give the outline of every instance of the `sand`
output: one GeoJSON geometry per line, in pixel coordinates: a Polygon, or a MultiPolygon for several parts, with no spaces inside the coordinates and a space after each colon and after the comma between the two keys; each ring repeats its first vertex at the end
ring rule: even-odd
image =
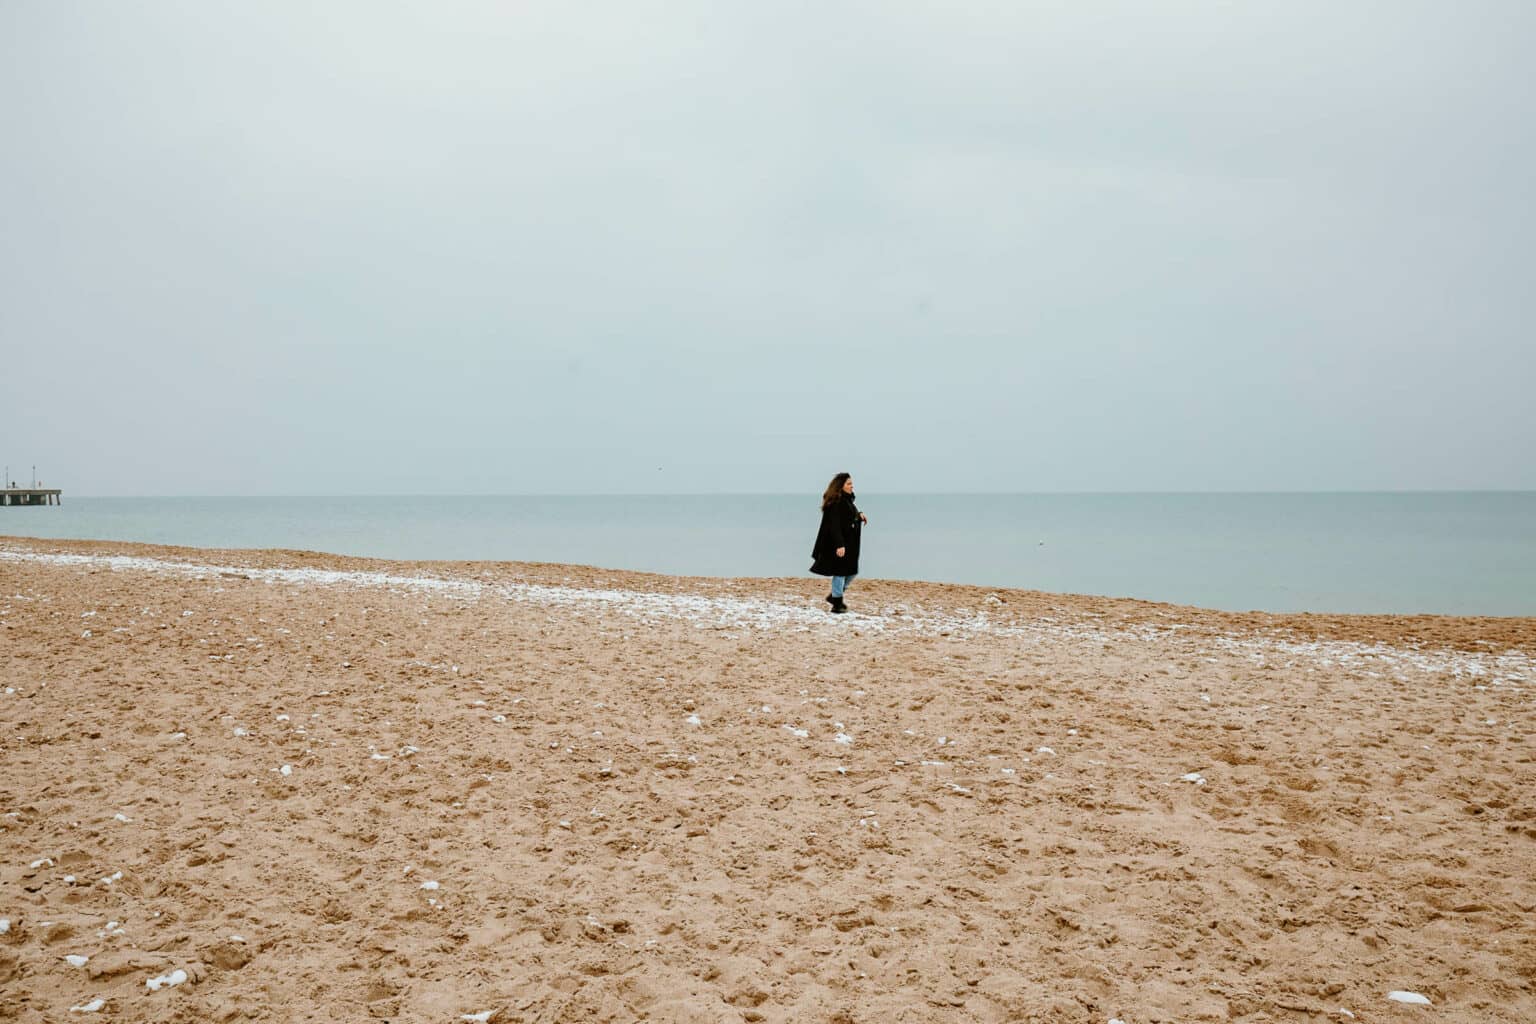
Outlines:
{"type": "Polygon", "coordinates": [[[821,579],[693,580],[543,564],[376,562],[289,551],[215,551],[6,538],[0,548],[0,1019],[22,1021],[463,1021],[810,1021],[851,1022],[1528,1021],[1536,1018],[1535,619],[1233,615],[1139,602],[859,579],[842,618],[826,614],[821,579]]]}

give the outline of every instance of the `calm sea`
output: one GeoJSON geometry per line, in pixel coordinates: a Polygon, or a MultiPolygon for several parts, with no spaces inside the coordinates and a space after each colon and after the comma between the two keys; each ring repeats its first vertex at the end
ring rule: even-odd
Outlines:
{"type": "MultiPolygon", "coordinates": [[[[870,517],[861,565],[867,578],[914,579],[1141,598],[1233,610],[1536,615],[1536,492],[1440,492],[1432,493],[945,495],[860,494],[860,507],[870,517]]],[[[746,496],[163,498],[66,498],[61,508],[0,508],[0,535],[120,540],[203,547],[303,549],[401,559],[504,560],[561,562],[689,575],[805,576],[818,517],[815,496],[746,496]]]]}

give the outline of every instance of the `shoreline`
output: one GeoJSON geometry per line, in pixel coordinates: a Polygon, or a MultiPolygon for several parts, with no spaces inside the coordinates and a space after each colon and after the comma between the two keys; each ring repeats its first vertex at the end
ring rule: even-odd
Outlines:
{"type": "MultiPolygon", "coordinates": [[[[1417,650],[1428,648],[1491,654],[1515,653],[1536,660],[1536,617],[1306,612],[1227,611],[1139,599],[1056,593],[1016,588],[860,577],[852,592],[860,613],[848,621],[879,628],[907,625],[916,609],[932,614],[932,629],[1005,631],[1031,619],[1093,625],[1122,630],[1171,628],[1237,640],[1262,639],[1285,642],[1336,642],[1417,650]]],[[[654,573],[571,564],[506,561],[394,560],[291,549],[218,549],[111,541],[50,539],[0,535],[0,559],[93,559],[96,567],[108,567],[114,559],[123,568],[181,572],[200,565],[208,572],[249,569],[272,573],[303,571],[332,574],[331,583],[385,582],[386,576],[402,586],[416,580],[483,588],[498,585],[545,587],[573,592],[571,600],[605,601],[617,594],[695,595],[708,600],[768,599],[783,603],[782,611],[810,610],[809,621],[825,619],[819,596],[826,583],[818,577],[705,577],[654,573]]]]}
{"type": "MultiPolygon", "coordinates": [[[[946,525],[969,499],[892,494],[879,520],[879,557],[864,567],[887,578],[1128,598],[1238,612],[1536,617],[1536,596],[1527,579],[1536,572],[1535,495],[1451,492],[1436,494],[1272,494],[1244,495],[1010,496],[976,506],[962,545],[946,525]]],[[[221,549],[297,549],[393,560],[512,561],[581,564],[683,576],[772,577],[799,575],[810,562],[805,503],[792,495],[724,496],[709,516],[697,518],[696,499],[652,495],[660,505],[631,497],[474,496],[437,505],[375,497],[231,498],[228,507],[197,498],[83,499],[58,516],[17,516],[1,533],[72,540],[97,540],[221,549]]]]}

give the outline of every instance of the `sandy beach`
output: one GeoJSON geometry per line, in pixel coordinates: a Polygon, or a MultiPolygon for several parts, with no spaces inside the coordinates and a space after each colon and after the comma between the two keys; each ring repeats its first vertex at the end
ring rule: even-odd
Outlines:
{"type": "Polygon", "coordinates": [[[0,537],[0,1021],[851,1022],[1529,1021],[1536,1018],[1536,619],[1236,615],[1142,602],[859,579],[848,595],[854,615],[828,616],[821,579],[691,579],[555,565],[380,562],[290,551],[218,551],[0,537]]]}

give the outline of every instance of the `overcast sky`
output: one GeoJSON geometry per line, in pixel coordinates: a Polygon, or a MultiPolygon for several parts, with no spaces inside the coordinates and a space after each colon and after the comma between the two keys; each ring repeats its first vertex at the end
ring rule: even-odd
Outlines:
{"type": "Polygon", "coordinates": [[[0,1],[0,459],[75,494],[818,492],[833,471],[851,469],[862,492],[1536,488],[1536,70],[1536,4],[1399,0],[701,3],[57,2],[0,1]]]}

